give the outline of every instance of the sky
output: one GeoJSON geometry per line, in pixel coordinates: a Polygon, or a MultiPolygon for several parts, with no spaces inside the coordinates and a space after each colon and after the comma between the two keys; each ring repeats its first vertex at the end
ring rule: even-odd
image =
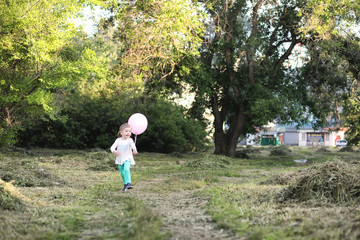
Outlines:
{"type": "Polygon", "coordinates": [[[77,18],[71,19],[72,23],[73,21],[76,27],[82,27],[85,32],[89,35],[93,35],[95,33],[96,29],[96,25],[95,25],[102,17],[107,15],[107,12],[99,7],[96,7],[92,9],[89,7],[85,7],[82,12],[83,16],[82,18],[77,18]]]}

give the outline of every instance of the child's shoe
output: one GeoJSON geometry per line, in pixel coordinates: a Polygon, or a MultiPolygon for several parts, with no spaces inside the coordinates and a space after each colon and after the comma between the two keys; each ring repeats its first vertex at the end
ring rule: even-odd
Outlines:
{"type": "Polygon", "coordinates": [[[128,188],[128,184],[125,184],[123,189],[122,190],[122,191],[126,191],[128,188]]]}
{"type": "Polygon", "coordinates": [[[134,187],[130,184],[132,183],[128,183],[127,185],[127,189],[132,189],[134,187]]]}

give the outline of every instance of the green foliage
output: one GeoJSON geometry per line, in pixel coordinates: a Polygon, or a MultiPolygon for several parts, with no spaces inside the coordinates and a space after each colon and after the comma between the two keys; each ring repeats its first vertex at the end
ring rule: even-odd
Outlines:
{"type": "Polygon", "coordinates": [[[349,143],[349,144],[360,145],[360,100],[358,95],[357,97],[349,98],[346,105],[345,112],[346,115],[345,122],[349,129],[346,133],[346,137],[349,143]]]}
{"type": "Polygon", "coordinates": [[[76,1],[66,0],[43,0],[30,2],[21,0],[22,1],[1,1],[0,6],[0,130],[0,147],[13,143],[15,134],[25,120],[35,119],[45,113],[52,117],[56,115],[57,109],[55,103],[59,101],[59,89],[74,81],[74,77],[82,74],[85,68],[82,64],[91,60],[90,56],[92,51],[75,49],[79,42],[72,41],[77,32],[68,19],[75,16],[85,1],[81,0],[76,1]]]}
{"type": "Polygon", "coordinates": [[[313,125],[325,125],[330,112],[341,105],[341,100],[333,101],[340,96],[339,92],[347,90],[349,74],[347,67],[357,65],[355,61],[345,61],[343,54],[346,49],[342,36],[355,31],[353,27],[358,21],[359,1],[312,0],[314,1],[227,1],[204,1],[203,6],[209,22],[200,53],[200,58],[187,57],[179,68],[178,77],[189,84],[192,91],[196,93],[195,103],[191,113],[198,117],[197,109],[211,108],[215,118],[215,153],[225,154],[233,156],[239,136],[254,132],[255,127],[262,126],[272,121],[280,123],[295,123],[299,125],[312,121],[313,125]],[[302,49],[299,58],[294,60],[293,54],[300,45],[302,49]],[[299,60],[301,64],[293,64],[299,60]]]}
{"type": "Polygon", "coordinates": [[[359,15],[360,3],[358,0],[346,0],[342,1],[330,0],[313,0],[305,2],[307,3],[299,10],[298,15],[304,18],[304,23],[300,29],[306,36],[310,34],[314,37],[323,40],[330,40],[335,35],[342,34],[343,30],[348,31],[347,27],[354,26],[358,20],[359,15]]]}
{"type": "Polygon", "coordinates": [[[123,93],[122,95],[118,94],[111,98],[101,97],[90,97],[86,95],[74,95],[67,100],[67,105],[60,114],[66,116],[66,120],[54,120],[47,118],[34,123],[29,123],[19,137],[21,146],[33,146],[55,148],[103,148],[108,149],[117,137],[118,128],[122,123],[127,122],[129,117],[134,113],[139,112],[143,113],[148,119],[148,127],[146,131],[137,137],[137,144],[139,151],[162,152],[166,153],[173,152],[185,152],[204,149],[206,142],[206,134],[204,123],[199,122],[185,116],[182,108],[160,99],[154,99],[146,97],[138,97],[123,93]]]}
{"type": "Polygon", "coordinates": [[[115,14],[107,21],[103,21],[103,31],[111,33],[111,39],[115,44],[114,48],[117,52],[116,64],[113,68],[114,72],[123,81],[127,81],[133,84],[142,84],[144,80],[149,84],[153,84],[157,86],[161,86],[165,78],[172,73],[179,62],[186,55],[197,55],[199,45],[201,41],[200,36],[203,31],[203,26],[200,20],[196,7],[192,1],[180,0],[156,1],[140,0],[142,1],[122,1],[118,3],[109,4],[108,9],[115,14]]]}

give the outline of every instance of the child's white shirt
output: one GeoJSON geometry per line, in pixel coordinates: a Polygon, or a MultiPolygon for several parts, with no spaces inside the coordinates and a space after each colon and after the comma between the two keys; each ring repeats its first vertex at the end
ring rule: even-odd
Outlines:
{"type": "Polygon", "coordinates": [[[120,153],[119,154],[116,158],[115,163],[119,165],[123,165],[125,161],[129,160],[131,163],[131,165],[135,165],[135,161],[133,157],[133,149],[137,151],[135,144],[132,138],[127,138],[129,139],[124,140],[121,138],[117,138],[111,147],[110,149],[112,153],[113,152],[116,150],[120,153]]]}

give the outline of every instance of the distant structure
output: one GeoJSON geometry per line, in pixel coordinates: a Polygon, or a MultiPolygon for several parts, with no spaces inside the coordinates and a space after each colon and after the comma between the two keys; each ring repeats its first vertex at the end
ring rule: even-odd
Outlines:
{"type": "Polygon", "coordinates": [[[346,134],[347,128],[330,128],[332,127],[315,129],[310,127],[297,128],[293,127],[278,127],[272,131],[259,131],[257,134],[249,136],[248,134],[246,141],[244,140],[239,144],[254,145],[275,145],[273,146],[281,145],[304,146],[331,146],[336,147],[336,140],[344,140],[346,134]],[[247,141],[247,139],[260,139],[257,141],[247,141]]]}

